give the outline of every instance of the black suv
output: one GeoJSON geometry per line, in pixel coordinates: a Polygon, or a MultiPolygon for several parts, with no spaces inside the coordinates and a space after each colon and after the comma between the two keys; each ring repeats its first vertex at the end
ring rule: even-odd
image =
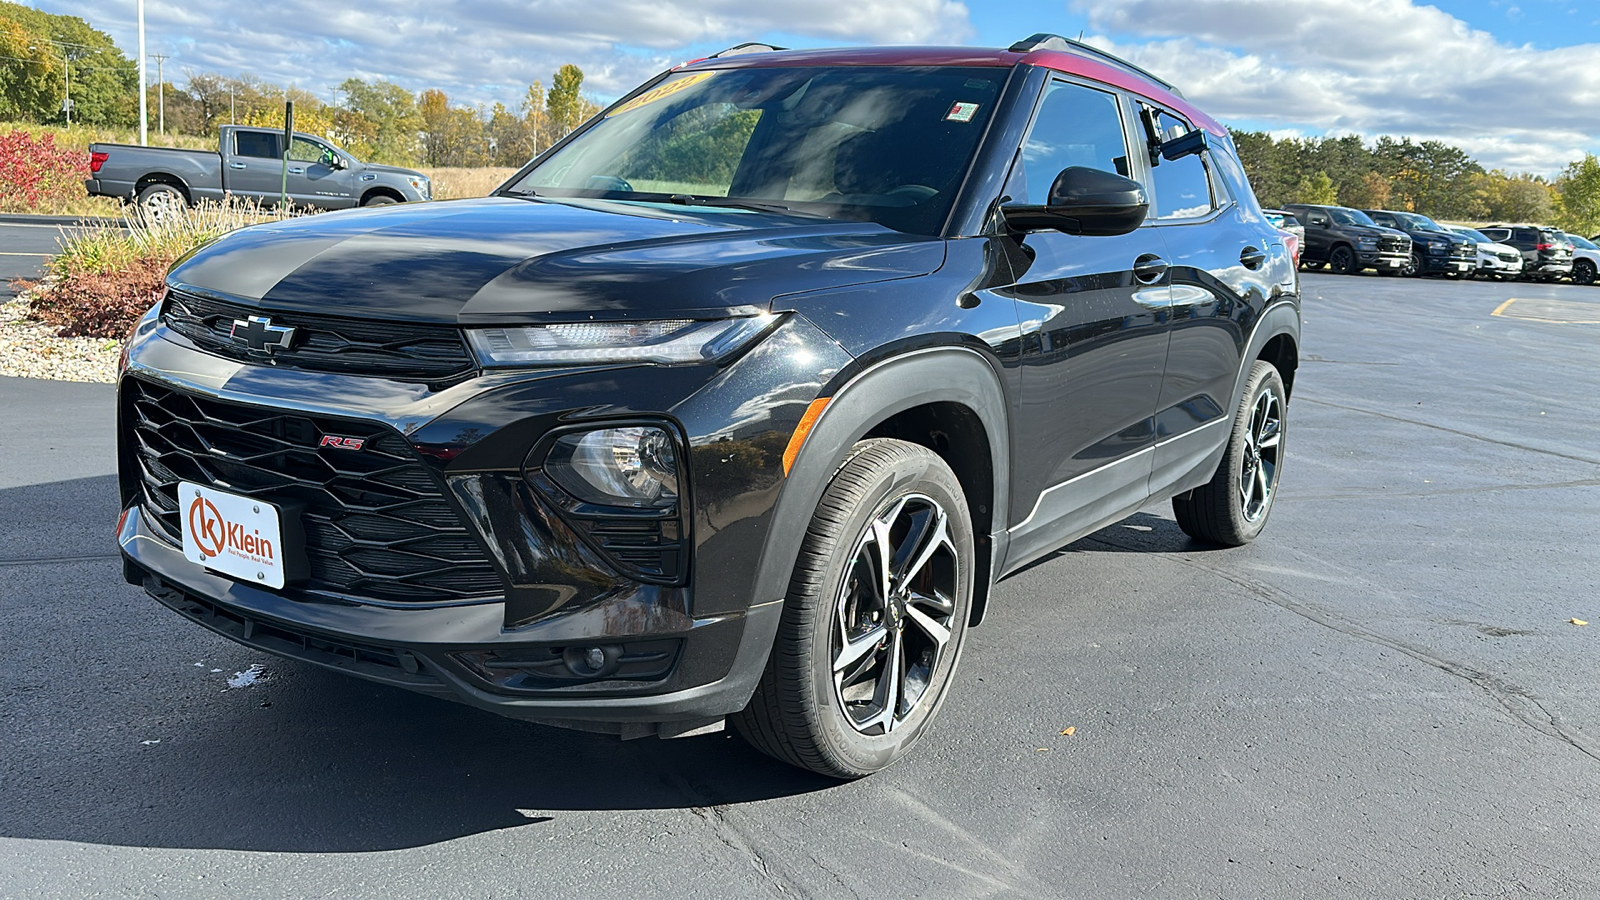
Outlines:
{"type": "Polygon", "coordinates": [[[1319,269],[1326,265],[1338,274],[1355,274],[1366,269],[1374,269],[1385,275],[1399,275],[1409,266],[1412,250],[1410,238],[1402,232],[1377,225],[1362,211],[1345,207],[1301,204],[1288,204],[1284,206],[1306,227],[1305,244],[1301,252],[1301,263],[1309,269],[1319,269]]]}
{"type": "Polygon", "coordinates": [[[1531,225],[1498,225],[1478,230],[1493,241],[1515,247],[1523,255],[1523,278],[1554,281],[1572,274],[1573,256],[1571,247],[1560,240],[1558,231],[1551,227],[1531,225]]]}
{"type": "Polygon", "coordinates": [[[1381,210],[1364,210],[1376,224],[1405,232],[1412,240],[1412,250],[1408,264],[1403,271],[1404,275],[1415,276],[1438,274],[1453,278],[1463,278],[1477,269],[1478,255],[1476,243],[1460,235],[1452,233],[1426,216],[1410,212],[1381,210]]]}
{"type": "Polygon", "coordinates": [[[1158,498],[1171,498],[1179,526],[1202,541],[1240,545],[1259,534],[1276,499],[1301,325],[1295,268],[1249,188],[1227,131],[1151,76],[1099,51],[1051,35],[1002,49],[912,48],[778,52],[752,46],[665,72],[599,115],[484,199],[318,215],[234,231],[184,258],[168,274],[166,298],[136,326],[120,381],[121,543],[127,580],[186,617],[251,647],[519,718],[634,736],[680,737],[733,724],[753,745],[782,760],[842,778],[884,768],[921,736],[948,692],[968,627],[980,622],[994,581],[1158,498]]]}

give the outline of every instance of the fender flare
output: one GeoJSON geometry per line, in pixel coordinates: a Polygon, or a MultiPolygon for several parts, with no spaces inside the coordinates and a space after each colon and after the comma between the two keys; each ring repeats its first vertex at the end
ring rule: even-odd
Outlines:
{"type": "Polygon", "coordinates": [[[185,178],[175,173],[164,170],[151,170],[140,176],[134,183],[132,190],[132,198],[136,200],[140,192],[151,184],[162,183],[176,188],[182,192],[188,204],[192,206],[195,202],[194,194],[185,178]]]}
{"type": "MultiPolygon", "coordinates": [[[[1242,358],[1232,395],[1236,403],[1243,394],[1244,386],[1253,365],[1269,342],[1280,335],[1286,335],[1294,342],[1297,352],[1300,344],[1301,318],[1299,307],[1288,299],[1284,298],[1276,301],[1266,308],[1256,323],[1242,358]]],[[[1294,373],[1284,373],[1287,382],[1294,373]]]]}
{"type": "MultiPolygon", "coordinates": [[[[845,461],[853,445],[878,424],[898,412],[931,403],[956,403],[971,409],[985,428],[992,467],[993,497],[989,499],[991,535],[979,535],[971,623],[979,622],[993,574],[1004,552],[1010,479],[1010,406],[991,360],[971,347],[943,346],[909,352],[870,366],[833,391],[831,399],[809,432],[774,506],[771,521],[758,563],[752,603],[784,599],[808,526],[827,485],[845,461]]],[[[968,497],[970,503],[982,504],[984,499],[968,497]]],[[[774,633],[779,620],[772,618],[774,633]]]]}

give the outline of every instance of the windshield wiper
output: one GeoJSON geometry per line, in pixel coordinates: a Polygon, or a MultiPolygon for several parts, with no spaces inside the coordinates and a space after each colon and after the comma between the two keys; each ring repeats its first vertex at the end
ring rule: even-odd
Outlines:
{"type": "Polygon", "coordinates": [[[786,205],[727,197],[685,194],[673,194],[668,196],[666,202],[680,205],[737,208],[760,212],[774,212],[782,214],[811,217],[828,218],[818,214],[794,210],[786,205]]]}
{"type": "Polygon", "coordinates": [[[508,190],[501,193],[504,195],[509,196],[531,198],[538,198],[540,195],[530,188],[523,190],[508,190]]]}

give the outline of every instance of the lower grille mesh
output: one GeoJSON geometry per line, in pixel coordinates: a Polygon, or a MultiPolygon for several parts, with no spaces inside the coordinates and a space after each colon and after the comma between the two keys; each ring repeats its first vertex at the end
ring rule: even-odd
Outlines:
{"type": "Polygon", "coordinates": [[[305,588],[363,600],[405,603],[445,602],[498,595],[504,587],[494,568],[445,499],[441,488],[398,433],[379,423],[323,417],[219,401],[128,378],[124,388],[124,425],[139,466],[145,507],[175,543],[180,539],[178,483],[186,480],[298,510],[310,576],[305,588]],[[318,447],[325,434],[363,440],[361,451],[318,447]]]}

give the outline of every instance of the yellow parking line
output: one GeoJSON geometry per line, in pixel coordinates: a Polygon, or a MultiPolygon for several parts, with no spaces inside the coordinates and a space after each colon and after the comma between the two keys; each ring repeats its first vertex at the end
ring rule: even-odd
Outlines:
{"type": "Polygon", "coordinates": [[[1491,314],[1491,316],[1501,316],[1507,308],[1517,301],[1518,298],[1512,298],[1507,300],[1495,309],[1491,314]]]}

